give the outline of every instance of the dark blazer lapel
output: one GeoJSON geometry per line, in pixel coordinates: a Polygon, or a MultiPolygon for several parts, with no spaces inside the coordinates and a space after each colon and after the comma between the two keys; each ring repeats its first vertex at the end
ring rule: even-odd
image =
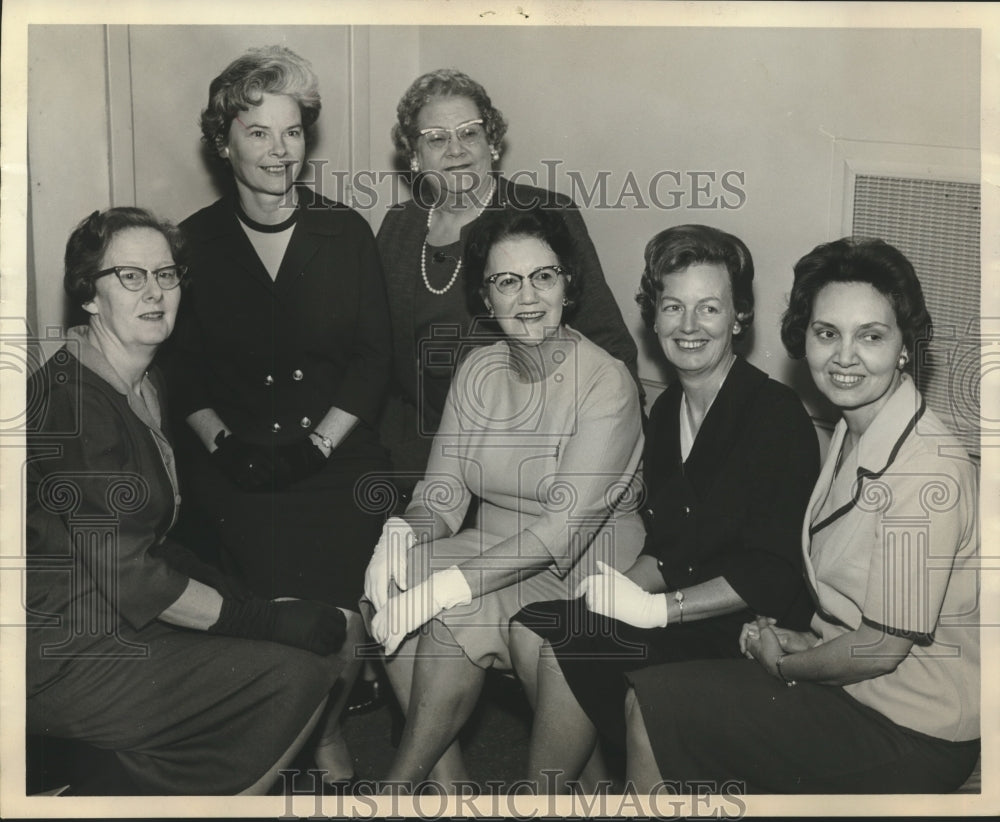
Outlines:
{"type": "Polygon", "coordinates": [[[339,233],[328,220],[322,220],[322,213],[332,208],[332,204],[323,203],[309,188],[300,187],[299,191],[300,205],[299,218],[281,263],[275,282],[277,293],[284,296],[290,293],[303,276],[311,260],[321,248],[324,237],[339,233]]]}
{"type": "Polygon", "coordinates": [[[248,276],[263,285],[270,291],[274,287],[271,278],[250,242],[237,217],[235,198],[227,196],[220,200],[214,205],[207,225],[204,231],[205,245],[212,245],[217,237],[220,248],[226,248],[230,260],[246,271],[248,276]]]}
{"type": "Polygon", "coordinates": [[[700,496],[707,491],[721,467],[727,464],[727,455],[732,451],[744,427],[746,416],[745,411],[753,396],[767,382],[767,375],[738,356],[703,422],[684,467],[685,475],[700,496]]]}

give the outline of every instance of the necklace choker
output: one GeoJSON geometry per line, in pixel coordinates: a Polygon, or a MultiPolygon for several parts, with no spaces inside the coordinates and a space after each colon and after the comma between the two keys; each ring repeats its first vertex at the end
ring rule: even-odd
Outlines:
{"type": "MultiPolygon", "coordinates": [[[[450,289],[456,280],[462,268],[462,258],[460,254],[457,264],[447,284],[442,288],[436,288],[430,284],[426,269],[427,242],[425,233],[421,254],[421,273],[424,284],[428,291],[435,295],[443,295],[450,289]]],[[[496,180],[491,177],[490,187],[480,206],[476,210],[473,221],[479,217],[492,200],[496,187],[496,180]]],[[[427,231],[429,232],[435,208],[431,207],[428,213],[427,222],[427,231]]]]}

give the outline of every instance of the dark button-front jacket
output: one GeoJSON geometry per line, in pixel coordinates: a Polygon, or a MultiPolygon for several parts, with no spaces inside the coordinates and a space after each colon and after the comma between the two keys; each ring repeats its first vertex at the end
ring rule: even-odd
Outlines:
{"type": "MultiPolygon", "coordinates": [[[[571,319],[574,328],[625,364],[638,384],[636,346],[624,323],[621,312],[607,284],[595,249],[580,212],[568,197],[554,192],[515,183],[499,176],[491,208],[524,209],[537,205],[560,210],[571,235],[583,286],[581,298],[571,319]]],[[[407,400],[415,403],[418,397],[419,365],[412,308],[414,289],[424,287],[420,275],[422,245],[426,236],[427,212],[415,199],[389,209],[379,230],[377,241],[385,272],[387,290],[391,297],[390,307],[393,339],[393,373],[398,389],[407,400]]],[[[473,317],[468,312],[454,320],[464,330],[470,328],[473,317]]],[[[474,222],[461,227],[462,247],[474,222]]]]}
{"type": "Polygon", "coordinates": [[[173,402],[182,418],[202,408],[213,408],[235,433],[254,442],[281,444],[305,437],[334,405],[374,427],[388,380],[391,346],[384,284],[372,230],[358,213],[299,186],[299,216],[276,278],[271,278],[238,221],[234,198],[226,197],[188,217],[181,225],[191,249],[190,284],[183,298],[169,362],[173,402]]]}
{"type": "Polygon", "coordinates": [[[803,517],[819,468],[818,442],[814,428],[795,392],[738,357],[702,424],[687,460],[681,462],[679,424],[682,391],[676,381],[656,400],[650,415],[644,454],[644,476],[648,493],[644,513],[648,534],[643,552],[657,558],[669,591],[722,576],[745,601],[751,612],[783,619],[803,628],[808,624],[810,598],[804,583],[800,544],[803,517]]]}

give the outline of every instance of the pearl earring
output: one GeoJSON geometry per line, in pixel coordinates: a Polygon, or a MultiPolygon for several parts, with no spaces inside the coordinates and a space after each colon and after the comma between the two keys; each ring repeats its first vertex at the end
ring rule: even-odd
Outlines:
{"type": "Polygon", "coordinates": [[[734,335],[738,335],[741,331],[741,325],[739,322],[735,322],[733,326],[733,333],[734,335]]]}
{"type": "Polygon", "coordinates": [[[563,298],[562,303],[562,304],[564,307],[569,305],[569,302],[567,298],[563,298]]]}
{"type": "Polygon", "coordinates": [[[904,351],[900,356],[898,362],[898,369],[903,370],[908,362],[908,354],[904,351]]]}
{"type": "Polygon", "coordinates": [[[493,161],[498,161],[500,158],[500,154],[496,146],[490,145],[490,154],[493,161]]]}
{"type": "Polygon", "coordinates": [[[410,161],[410,170],[414,173],[419,173],[420,169],[419,162],[416,157],[412,157],[410,161]]]}

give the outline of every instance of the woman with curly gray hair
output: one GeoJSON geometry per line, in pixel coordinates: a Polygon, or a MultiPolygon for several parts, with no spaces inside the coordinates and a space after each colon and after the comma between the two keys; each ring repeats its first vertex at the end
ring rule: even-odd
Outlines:
{"type": "Polygon", "coordinates": [[[559,213],[571,233],[582,291],[574,318],[574,328],[626,365],[637,383],[636,348],[605,278],[594,246],[577,207],[564,195],[507,180],[495,170],[501,156],[508,124],[481,84],[455,69],[436,69],[417,78],[400,99],[392,134],[396,149],[413,174],[412,199],[387,211],[377,237],[388,289],[393,340],[393,381],[381,429],[382,441],[390,449],[398,486],[406,493],[424,473],[460,351],[479,330],[494,332],[480,335],[488,342],[496,339],[498,331],[492,323],[474,323],[475,307],[470,306],[459,284],[463,254],[469,233],[484,210],[524,211],[536,205],[559,213]]]}
{"type": "MultiPolygon", "coordinates": [[[[186,423],[187,438],[180,457],[190,496],[217,530],[223,563],[262,596],[319,599],[349,611],[349,640],[343,652],[353,661],[343,674],[348,686],[358,667],[353,645],[364,636],[356,613],[368,551],[379,535],[382,516],[356,502],[354,490],[361,475],[388,468],[374,427],[389,368],[388,310],[374,238],[366,220],[347,206],[329,201],[297,181],[306,158],[309,136],[321,110],[317,78],[308,61],[284,46],[253,49],[232,62],[212,81],[201,121],[204,144],[230,170],[232,185],[221,199],[187,218],[182,225],[190,244],[191,286],[178,320],[173,382],[175,409],[186,423]]],[[[350,687],[331,712],[317,764],[335,779],[351,776],[352,763],[337,733],[336,714],[350,687]]]]}

